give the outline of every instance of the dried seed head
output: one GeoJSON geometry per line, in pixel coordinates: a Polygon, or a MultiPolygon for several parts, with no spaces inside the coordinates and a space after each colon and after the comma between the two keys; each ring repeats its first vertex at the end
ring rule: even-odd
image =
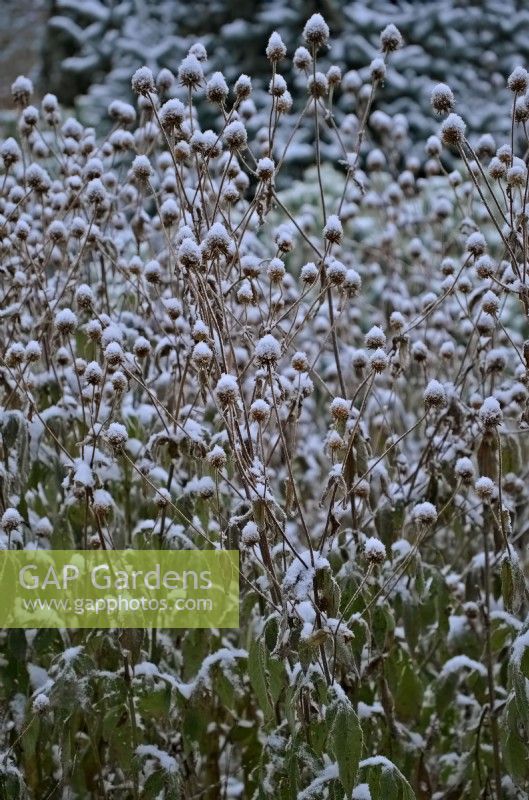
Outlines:
{"type": "Polygon", "coordinates": [[[440,115],[449,114],[455,108],[455,100],[452,91],[448,85],[443,83],[440,83],[434,87],[431,93],[431,103],[435,112],[440,115]]]}
{"type": "Polygon", "coordinates": [[[277,63],[285,57],[287,53],[287,49],[282,40],[280,35],[275,31],[270,35],[266,49],[266,56],[271,63],[277,63]]]}
{"type": "Polygon", "coordinates": [[[310,365],[306,353],[299,351],[293,355],[291,361],[291,365],[293,369],[297,372],[301,373],[305,373],[309,371],[310,365]]]}
{"type": "Polygon", "coordinates": [[[483,402],[479,411],[479,417],[480,421],[485,428],[488,429],[494,428],[501,424],[503,418],[503,414],[498,400],[492,396],[488,396],[483,402]]]}
{"type": "Polygon", "coordinates": [[[413,508],[412,515],[413,519],[417,524],[426,526],[434,524],[437,519],[437,512],[435,506],[429,502],[423,502],[418,504],[413,508]]]}
{"type": "Polygon", "coordinates": [[[518,65],[510,74],[507,81],[507,86],[512,93],[519,94],[523,94],[527,91],[529,84],[529,74],[526,69],[518,65]]]}
{"type": "Polygon", "coordinates": [[[234,91],[237,98],[240,101],[244,100],[251,96],[252,88],[251,78],[245,74],[241,74],[237,80],[234,86],[234,91]]]}
{"type": "Polygon", "coordinates": [[[384,371],[389,364],[389,359],[385,351],[379,348],[370,356],[370,363],[372,370],[376,373],[380,373],[384,371]]]}
{"type": "Polygon", "coordinates": [[[152,71],[148,67],[144,66],[136,70],[131,79],[132,90],[137,94],[146,96],[150,93],[155,93],[156,89],[152,71]]]}
{"type": "Polygon", "coordinates": [[[223,469],[226,465],[227,461],[227,457],[225,452],[223,448],[219,445],[215,445],[209,453],[207,453],[206,458],[208,465],[217,470],[223,469]]]}
{"type": "Polygon", "coordinates": [[[143,155],[137,155],[133,161],[131,166],[132,172],[136,180],[141,183],[145,183],[148,182],[153,173],[153,169],[147,156],[143,155]]]}
{"type": "Polygon", "coordinates": [[[235,120],[227,125],[223,134],[223,139],[227,147],[232,151],[240,150],[246,146],[247,142],[247,132],[242,122],[235,120]]]}
{"type": "Polygon", "coordinates": [[[120,450],[127,441],[128,437],[126,427],[119,423],[115,422],[110,424],[106,432],[106,439],[115,450],[120,450]]]}
{"type": "Polygon", "coordinates": [[[383,53],[390,53],[394,52],[403,46],[403,41],[401,33],[394,24],[388,24],[383,30],[380,35],[380,46],[383,53]]]}
{"type": "Polygon", "coordinates": [[[235,404],[239,396],[239,392],[237,380],[234,376],[223,372],[218,381],[215,390],[215,395],[220,405],[226,407],[235,404]]]}
{"type": "Polygon", "coordinates": [[[281,355],[281,348],[280,344],[276,338],[270,334],[267,334],[258,341],[255,348],[255,353],[258,364],[262,366],[275,366],[281,355]]]}
{"type": "Polygon", "coordinates": [[[295,68],[301,72],[309,72],[312,68],[312,57],[309,51],[304,47],[298,47],[294,53],[293,62],[295,68]]]}
{"type": "Polygon", "coordinates": [[[351,410],[351,403],[343,398],[338,397],[333,399],[330,406],[331,417],[336,421],[345,422],[349,417],[351,410]]]}
{"type": "Polygon", "coordinates": [[[257,175],[261,180],[265,181],[269,181],[274,176],[275,168],[275,164],[273,160],[269,157],[265,157],[258,160],[256,171],[257,175]]]}
{"type": "Polygon", "coordinates": [[[74,313],[69,309],[63,309],[55,313],[55,326],[61,335],[66,336],[70,335],[75,329],[77,325],[77,319],[74,313]]]}
{"type": "Polygon", "coordinates": [[[178,79],[181,85],[191,90],[197,90],[203,82],[204,76],[201,64],[197,57],[191,51],[182,61],[178,70],[178,79]]]}
{"type": "Polygon", "coordinates": [[[260,537],[258,528],[254,521],[250,521],[246,523],[241,532],[241,543],[244,548],[250,548],[259,543],[260,537]]]}
{"type": "Polygon", "coordinates": [[[321,14],[317,13],[312,15],[305,25],[303,31],[303,36],[306,43],[316,50],[324,46],[328,43],[330,32],[327,24],[321,14]]]}
{"type": "Polygon", "coordinates": [[[476,481],[475,486],[475,490],[478,496],[484,501],[488,501],[494,497],[496,492],[496,488],[494,483],[489,477],[482,476],[476,481]]]}
{"type": "Polygon", "coordinates": [[[328,217],[327,222],[323,230],[324,239],[334,244],[340,243],[343,237],[343,230],[341,222],[337,215],[332,215],[328,217]]]}
{"type": "Polygon", "coordinates": [[[384,563],[386,556],[386,550],[385,546],[381,540],[375,537],[369,537],[364,544],[364,554],[369,564],[378,565],[384,563]]]}
{"type": "Polygon", "coordinates": [[[425,406],[427,409],[443,407],[447,405],[447,399],[446,392],[442,384],[436,380],[431,380],[428,384],[423,395],[425,406]]]}
{"type": "Polygon", "coordinates": [[[28,104],[33,93],[33,85],[30,79],[20,74],[11,85],[11,95],[15,105],[20,108],[25,108],[28,104]]]}
{"type": "Polygon", "coordinates": [[[463,144],[465,137],[466,126],[463,120],[459,115],[451,113],[441,125],[440,134],[441,141],[448,146],[457,147],[463,144]]]}
{"type": "Polygon", "coordinates": [[[253,402],[250,408],[250,419],[260,424],[265,424],[270,417],[271,410],[269,405],[266,401],[259,399],[253,402]]]}
{"type": "Polygon", "coordinates": [[[457,460],[455,466],[455,472],[458,477],[460,477],[463,482],[467,484],[473,480],[474,474],[474,468],[471,459],[467,457],[462,457],[457,460]]]}
{"type": "Polygon", "coordinates": [[[384,333],[379,326],[373,326],[368,332],[365,336],[365,344],[367,348],[372,350],[385,347],[386,341],[386,337],[384,333]]]}

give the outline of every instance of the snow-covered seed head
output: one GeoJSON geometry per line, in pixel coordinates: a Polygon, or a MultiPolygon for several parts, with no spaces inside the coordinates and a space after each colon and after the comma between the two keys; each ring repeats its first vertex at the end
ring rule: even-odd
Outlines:
{"type": "Polygon", "coordinates": [[[119,365],[123,362],[124,358],[124,354],[121,346],[117,341],[112,341],[105,347],[104,354],[105,360],[109,366],[114,367],[119,365]]]}
{"type": "Polygon", "coordinates": [[[310,76],[307,83],[308,90],[312,97],[316,98],[316,99],[325,97],[328,93],[329,87],[328,81],[326,75],[322,72],[319,71],[310,76]]]}
{"type": "Polygon", "coordinates": [[[282,282],[284,278],[286,272],[285,265],[282,259],[276,258],[271,259],[267,267],[267,273],[270,279],[273,284],[278,284],[282,282]]]}
{"type": "Polygon", "coordinates": [[[107,197],[107,193],[101,179],[95,178],[88,183],[85,192],[85,196],[90,204],[97,205],[104,203],[107,197]]]}
{"type": "Polygon", "coordinates": [[[302,46],[297,48],[294,54],[293,61],[294,67],[301,72],[309,72],[312,68],[312,57],[309,51],[304,47],[302,46]]]}
{"type": "Polygon", "coordinates": [[[365,336],[365,344],[367,348],[373,350],[385,347],[386,341],[386,337],[384,333],[381,328],[377,326],[373,326],[368,332],[365,336]]]}
{"type": "Polygon", "coordinates": [[[500,306],[500,300],[496,294],[490,290],[488,290],[483,297],[481,305],[484,311],[489,314],[493,316],[497,316],[500,306]]]}
{"type": "Polygon", "coordinates": [[[139,155],[134,158],[131,167],[132,172],[136,180],[140,183],[147,183],[153,174],[153,169],[147,156],[143,155],[139,155]]]}
{"type": "Polygon", "coordinates": [[[234,92],[238,100],[242,101],[250,97],[252,91],[252,87],[251,78],[245,74],[241,74],[235,83],[234,88],[234,92]]]}
{"type": "Polygon", "coordinates": [[[237,401],[239,396],[239,392],[237,380],[234,376],[223,372],[218,381],[215,390],[215,397],[221,406],[226,407],[235,404],[237,401]]]}
{"type": "Polygon", "coordinates": [[[372,82],[380,82],[384,80],[386,75],[386,65],[383,58],[378,57],[373,59],[369,66],[369,72],[370,78],[372,82]]]}
{"type": "Polygon", "coordinates": [[[157,490],[154,500],[157,507],[161,510],[166,509],[171,503],[171,497],[170,492],[164,487],[157,490]]]}
{"type": "Polygon", "coordinates": [[[88,311],[93,307],[93,303],[94,299],[92,289],[86,284],[81,284],[76,290],[75,297],[78,309],[88,311]]]}
{"type": "Polygon", "coordinates": [[[270,157],[265,157],[258,160],[256,169],[256,173],[260,180],[265,181],[269,181],[274,176],[275,168],[275,163],[270,157]]]}
{"type": "Polygon", "coordinates": [[[113,507],[113,502],[112,497],[108,491],[101,489],[97,489],[93,491],[92,502],[92,508],[95,514],[102,517],[107,516],[111,511],[113,507]]]}
{"type": "Polygon", "coordinates": [[[250,419],[255,422],[259,424],[265,424],[269,420],[271,412],[271,408],[267,402],[261,399],[256,399],[252,404],[250,408],[250,419]]]}
{"type": "Polygon", "coordinates": [[[464,143],[466,127],[465,123],[459,115],[451,113],[441,125],[440,134],[441,141],[448,146],[456,147],[460,146],[464,143]]]}
{"type": "Polygon", "coordinates": [[[6,351],[5,358],[5,362],[9,368],[13,368],[22,365],[25,359],[25,349],[23,344],[18,342],[9,346],[6,351]]]}
{"type": "Polygon", "coordinates": [[[22,525],[24,521],[22,517],[18,511],[14,508],[7,508],[3,514],[0,523],[3,530],[7,533],[9,533],[18,528],[22,525]]]}
{"type": "Polygon", "coordinates": [[[203,82],[204,78],[203,70],[201,64],[195,55],[190,52],[182,61],[178,70],[178,79],[180,84],[185,87],[192,90],[198,89],[203,82]]]}
{"type": "Polygon", "coordinates": [[[475,489],[476,493],[481,500],[485,501],[489,501],[495,496],[496,492],[496,487],[493,481],[489,477],[483,476],[478,478],[475,484],[475,489]]]}
{"type": "Polygon", "coordinates": [[[202,253],[199,247],[193,239],[189,238],[185,238],[182,242],[178,250],[178,259],[181,264],[188,269],[193,269],[199,267],[202,262],[202,253]]]}
{"type": "Polygon", "coordinates": [[[526,69],[521,66],[517,66],[510,74],[507,81],[507,86],[512,93],[519,94],[523,94],[527,91],[529,84],[529,74],[526,69]]]}
{"type": "Polygon", "coordinates": [[[27,363],[37,363],[40,359],[42,355],[42,348],[39,342],[35,340],[30,340],[27,344],[25,348],[25,359],[27,363]]]}
{"type": "Polygon", "coordinates": [[[291,362],[291,366],[296,372],[303,373],[309,372],[310,366],[308,358],[305,352],[297,351],[292,357],[291,362]]]}
{"type": "Polygon", "coordinates": [[[248,521],[244,526],[242,530],[240,539],[241,545],[245,548],[250,548],[259,543],[260,537],[258,528],[254,521],[248,521]]]}
{"type": "Polygon", "coordinates": [[[269,93],[273,96],[277,98],[281,97],[287,90],[287,84],[283,76],[278,74],[274,74],[269,84],[269,93]]]}
{"type": "Polygon", "coordinates": [[[223,469],[227,463],[227,456],[225,451],[220,445],[216,445],[207,453],[206,458],[208,465],[214,469],[219,470],[223,469]]]}
{"type": "Polygon", "coordinates": [[[112,388],[117,395],[120,395],[124,393],[128,387],[128,382],[126,377],[124,373],[118,370],[113,373],[111,377],[112,388]]]}
{"type": "Polygon", "coordinates": [[[232,240],[223,224],[219,222],[215,222],[210,228],[207,233],[204,241],[205,247],[205,251],[210,258],[216,255],[223,255],[228,256],[233,251],[233,244],[232,240]]]}
{"type": "Polygon", "coordinates": [[[412,517],[415,522],[420,525],[426,526],[434,524],[437,519],[437,511],[434,505],[429,502],[423,502],[414,506],[412,513],[412,517]]]}
{"type": "Polygon", "coordinates": [[[145,264],[144,271],[144,275],[146,282],[152,285],[157,285],[161,282],[162,274],[162,269],[160,263],[156,260],[151,260],[145,264]]]}
{"type": "Polygon", "coordinates": [[[11,95],[15,105],[20,108],[25,108],[30,101],[33,91],[33,85],[31,80],[23,75],[19,75],[11,85],[11,95]]]}
{"type": "Polygon", "coordinates": [[[383,53],[392,53],[402,47],[403,43],[402,35],[398,29],[394,24],[390,23],[383,30],[380,35],[380,46],[383,53]]]}
{"type": "Polygon", "coordinates": [[[323,230],[324,238],[329,242],[335,244],[340,243],[343,237],[343,230],[341,222],[337,215],[332,215],[328,217],[327,222],[323,230]]]}
{"type": "Polygon", "coordinates": [[[476,231],[469,235],[466,242],[466,248],[468,252],[476,258],[477,258],[483,255],[486,249],[486,242],[484,237],[481,233],[476,231]]]}
{"type": "Polygon", "coordinates": [[[327,80],[330,87],[335,87],[339,86],[342,80],[342,75],[341,70],[338,66],[334,65],[328,69],[326,76],[327,80]]]}
{"type": "Polygon", "coordinates": [[[135,339],[133,346],[133,351],[134,355],[138,358],[146,358],[150,354],[151,350],[151,346],[149,341],[143,336],[140,336],[135,339]]]}
{"type": "Polygon", "coordinates": [[[329,28],[321,14],[317,13],[312,15],[306,23],[303,30],[303,37],[306,43],[316,50],[324,46],[328,43],[330,33],[329,28]]]}
{"type": "Polygon", "coordinates": [[[317,266],[312,262],[307,262],[301,269],[300,276],[302,281],[307,284],[311,285],[317,280],[319,272],[317,266]]]}
{"type": "Polygon", "coordinates": [[[106,439],[113,449],[117,450],[121,449],[128,439],[128,436],[126,428],[123,424],[115,422],[109,425],[106,434],[106,439]]]}
{"type": "Polygon", "coordinates": [[[245,147],[247,143],[247,133],[243,123],[238,120],[235,120],[228,124],[224,130],[223,139],[228,149],[234,151],[239,150],[245,147]]]}
{"type": "Polygon", "coordinates": [[[0,156],[3,160],[4,166],[7,169],[14,164],[18,163],[21,158],[21,152],[18,144],[15,139],[9,137],[4,141],[0,147],[0,156]]]}
{"type": "Polygon", "coordinates": [[[326,275],[331,285],[336,286],[342,286],[346,278],[347,270],[343,263],[332,257],[326,264],[326,275]]]}
{"type": "Polygon", "coordinates": [[[77,316],[69,309],[63,309],[55,313],[55,326],[60,334],[64,336],[69,336],[76,329],[77,323],[77,316]]]}
{"type": "Polygon", "coordinates": [[[36,715],[41,716],[45,714],[48,710],[50,706],[50,701],[47,695],[43,692],[39,692],[35,697],[32,703],[32,712],[36,715]]]}
{"type": "Polygon", "coordinates": [[[287,53],[287,49],[278,32],[276,30],[270,35],[266,49],[266,56],[271,63],[276,63],[283,59],[287,53]]]}
{"type": "Polygon", "coordinates": [[[364,544],[364,554],[369,564],[378,565],[384,563],[386,556],[386,548],[382,541],[376,537],[369,537],[364,544]]]}
{"type": "Polygon", "coordinates": [[[183,123],[185,116],[185,108],[182,102],[176,98],[173,98],[166,101],[162,106],[159,113],[160,121],[162,125],[165,129],[178,128],[183,123]]]}
{"type": "Polygon", "coordinates": [[[385,351],[380,348],[373,352],[369,359],[369,362],[372,370],[376,373],[381,373],[388,367],[389,363],[389,358],[385,351]]]}
{"type": "Polygon", "coordinates": [[[171,88],[175,82],[175,78],[172,72],[167,68],[162,68],[158,74],[156,79],[156,83],[157,89],[161,92],[168,92],[171,88]]]}
{"type": "Polygon", "coordinates": [[[453,93],[449,86],[444,83],[438,83],[433,89],[431,93],[431,103],[434,110],[437,114],[442,115],[448,114],[453,111],[455,105],[455,101],[453,93]]]}
{"type": "Polygon", "coordinates": [[[276,338],[270,334],[267,334],[257,341],[255,352],[257,363],[262,366],[275,366],[281,355],[281,348],[280,344],[276,338]]]}
{"type": "Polygon", "coordinates": [[[156,92],[156,88],[152,71],[148,67],[144,66],[136,70],[133,75],[131,80],[132,90],[137,94],[146,96],[156,92]]]}
{"type": "Polygon", "coordinates": [[[216,104],[221,105],[226,101],[229,93],[229,88],[222,73],[218,71],[211,76],[206,85],[206,95],[209,101],[216,104]]]}
{"type": "Polygon", "coordinates": [[[495,267],[494,263],[491,258],[487,255],[482,255],[477,261],[475,266],[476,272],[479,278],[484,279],[489,278],[493,275],[495,271],[495,267]]]}
{"type": "Polygon", "coordinates": [[[455,466],[455,474],[461,479],[463,483],[468,484],[472,482],[474,475],[474,467],[470,458],[466,457],[462,457],[457,459],[455,466]]]}
{"type": "Polygon", "coordinates": [[[98,386],[102,383],[103,377],[103,372],[100,366],[97,362],[93,361],[88,363],[85,369],[84,376],[85,382],[89,385],[94,386],[98,386]]]}
{"type": "Polygon", "coordinates": [[[199,369],[207,369],[210,365],[213,358],[213,353],[207,342],[201,341],[194,346],[192,353],[192,359],[193,361],[199,369]]]}
{"type": "Polygon", "coordinates": [[[430,380],[424,392],[423,397],[426,409],[437,408],[441,408],[447,405],[447,398],[445,390],[442,384],[436,380],[430,380]]]}
{"type": "Polygon", "coordinates": [[[348,401],[340,397],[338,397],[333,399],[330,406],[330,410],[332,418],[336,421],[341,422],[346,422],[349,417],[351,409],[351,405],[348,401]]]}
{"type": "Polygon", "coordinates": [[[350,297],[356,297],[360,291],[362,283],[361,282],[361,278],[357,271],[351,268],[346,270],[345,278],[342,284],[343,291],[347,293],[350,297]]]}
{"type": "Polygon", "coordinates": [[[492,396],[485,398],[479,410],[479,419],[484,428],[488,429],[492,429],[501,424],[503,417],[503,413],[498,401],[495,397],[492,396]]]}

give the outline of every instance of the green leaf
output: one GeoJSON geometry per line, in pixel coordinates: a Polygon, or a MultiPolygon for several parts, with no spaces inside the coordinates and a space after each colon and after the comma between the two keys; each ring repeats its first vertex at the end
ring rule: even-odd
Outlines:
{"type": "Polygon", "coordinates": [[[506,556],[503,560],[501,566],[501,582],[502,594],[505,606],[509,612],[516,613],[519,609],[523,600],[525,588],[525,579],[517,560],[506,556]]]}
{"type": "Polygon", "coordinates": [[[265,718],[269,718],[273,715],[273,710],[269,693],[268,680],[266,669],[266,652],[264,644],[261,640],[253,640],[250,646],[248,657],[248,673],[251,685],[256,695],[260,707],[265,714],[265,718]]]}
{"type": "Polygon", "coordinates": [[[338,765],[339,777],[348,800],[351,796],[356,780],[363,744],[363,735],[358,717],[352,706],[341,705],[335,716],[331,732],[331,742],[338,765]]]}

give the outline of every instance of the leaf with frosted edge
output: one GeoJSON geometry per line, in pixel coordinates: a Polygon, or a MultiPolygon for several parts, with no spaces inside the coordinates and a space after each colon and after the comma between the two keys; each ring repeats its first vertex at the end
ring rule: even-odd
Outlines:
{"type": "Polygon", "coordinates": [[[356,780],[363,744],[363,735],[358,717],[352,706],[347,706],[343,704],[337,710],[331,729],[331,741],[338,765],[339,777],[347,797],[351,796],[356,780]]]}

